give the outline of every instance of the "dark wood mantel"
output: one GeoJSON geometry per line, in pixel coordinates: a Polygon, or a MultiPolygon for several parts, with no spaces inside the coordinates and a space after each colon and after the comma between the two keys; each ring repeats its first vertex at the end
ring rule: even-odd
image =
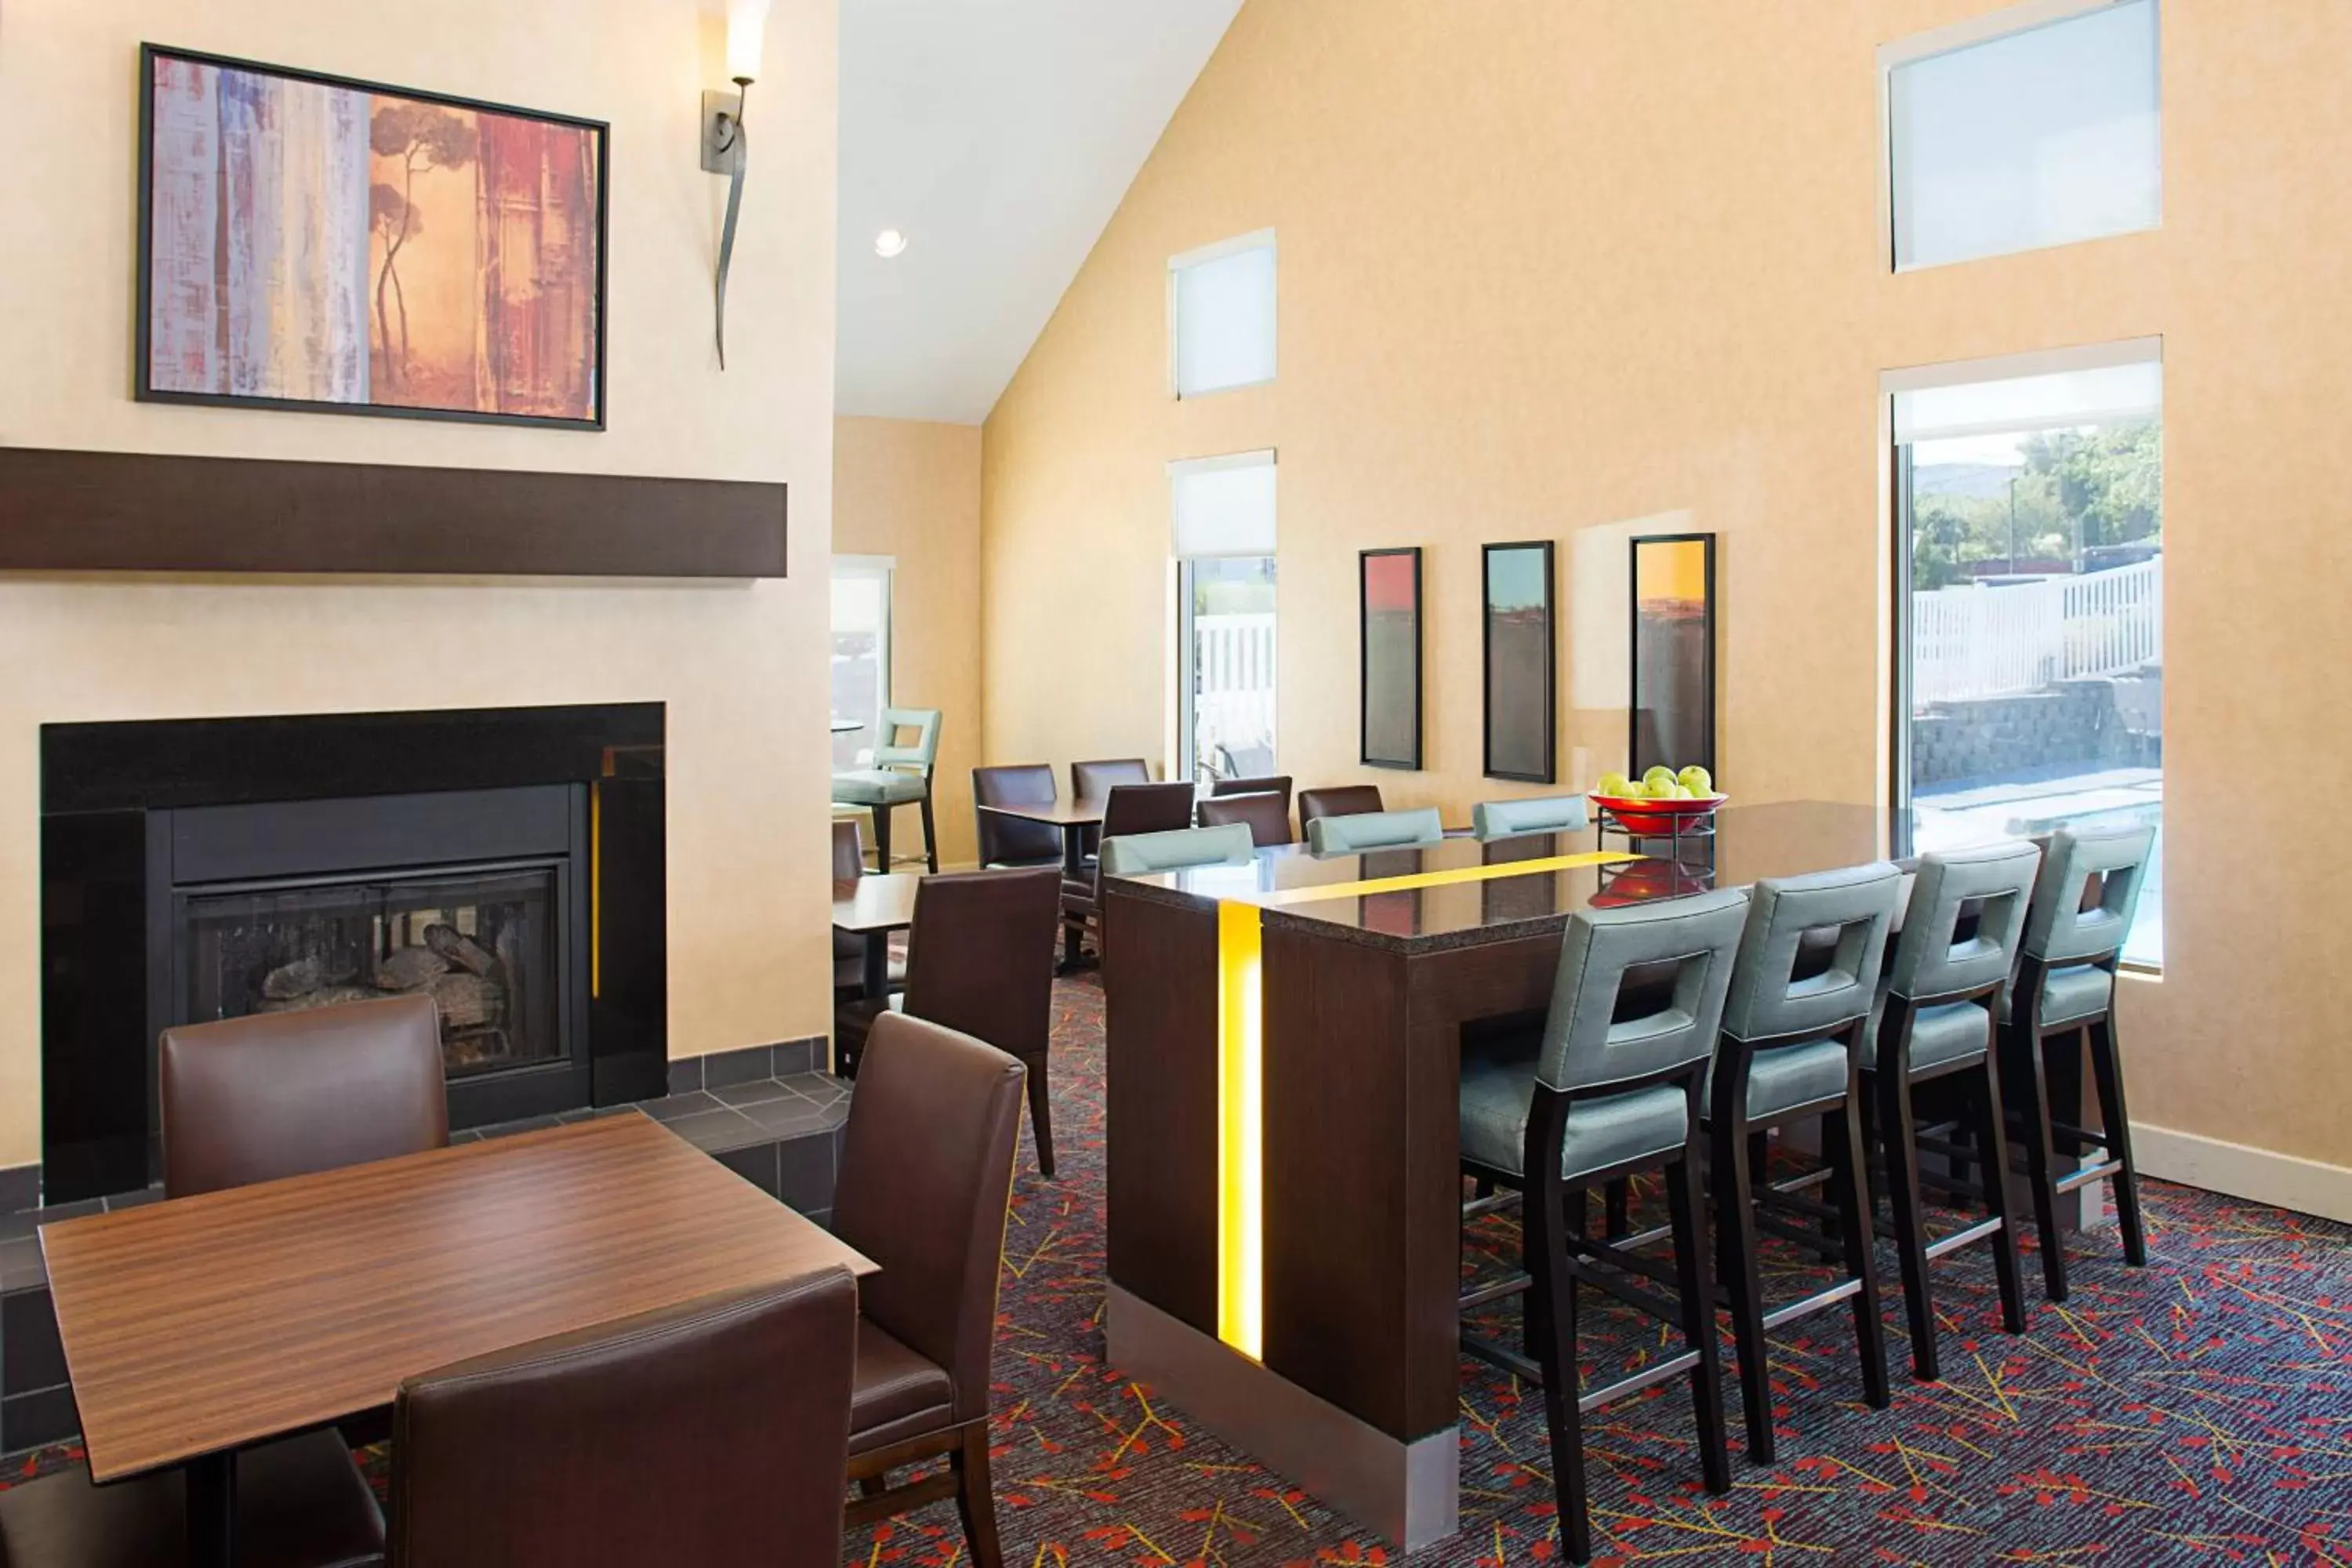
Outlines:
{"type": "Polygon", "coordinates": [[[180,456],[0,447],[0,571],[605,576],[750,579],[786,575],[786,486],[779,483],[180,456]]]}

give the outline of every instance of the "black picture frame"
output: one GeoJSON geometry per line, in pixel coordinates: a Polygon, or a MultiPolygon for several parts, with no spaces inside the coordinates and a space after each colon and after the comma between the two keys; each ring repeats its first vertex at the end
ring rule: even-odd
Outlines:
{"type": "Polygon", "coordinates": [[[139,55],[139,126],[137,161],[137,242],[134,261],[133,398],[136,402],[330,414],[600,432],[608,428],[610,405],[609,335],[611,256],[611,125],[603,121],[142,41],[139,55]],[[155,68],[158,59],[180,61],[366,93],[386,94],[438,105],[584,130],[596,139],[596,258],[594,344],[595,396],[593,419],[235,394],[198,393],[155,387],[152,384],[155,68]]]}
{"type": "Polygon", "coordinates": [[[1360,551],[1359,574],[1360,626],[1360,762],[1366,766],[1418,772],[1423,766],[1423,550],[1418,546],[1360,551]],[[1394,625],[1382,626],[1381,651],[1395,643],[1397,650],[1390,658],[1376,658],[1374,614],[1371,600],[1373,562],[1402,557],[1409,562],[1411,603],[1402,637],[1394,625]],[[1389,746],[1393,732],[1409,732],[1410,745],[1389,746]],[[1392,658],[1406,668],[1386,668],[1392,658]],[[1376,732],[1384,743],[1376,747],[1376,732]]]}
{"type": "Polygon", "coordinates": [[[1630,542],[1628,592],[1630,642],[1627,773],[1637,779],[1652,764],[1679,768],[1695,763],[1717,773],[1717,536],[1710,532],[1637,536],[1630,542]],[[1671,549],[1697,551],[1701,593],[1695,610],[1644,616],[1643,594],[1644,554],[1671,549]]]}
{"type": "Polygon", "coordinates": [[[1549,784],[1557,782],[1557,633],[1555,545],[1549,540],[1489,543],[1482,548],[1482,705],[1484,717],[1483,773],[1488,778],[1549,784]],[[1541,596],[1530,624],[1505,623],[1515,608],[1497,605],[1496,569],[1498,556],[1533,554],[1540,560],[1541,596]],[[1511,766],[1527,749],[1514,745],[1514,735],[1532,721],[1540,738],[1532,752],[1533,766],[1511,766]],[[1521,634],[1513,641],[1520,646],[1499,649],[1500,634],[1516,630],[1521,634]]]}

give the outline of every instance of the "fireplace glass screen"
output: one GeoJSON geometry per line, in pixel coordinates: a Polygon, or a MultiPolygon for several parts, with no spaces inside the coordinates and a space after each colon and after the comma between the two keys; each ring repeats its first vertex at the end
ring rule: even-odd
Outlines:
{"type": "Polygon", "coordinates": [[[194,1022],[336,1005],[405,994],[430,994],[438,1006],[444,1058],[449,1077],[461,1078],[561,1059],[558,869],[544,867],[203,892],[184,896],[185,1019],[194,1022]]]}

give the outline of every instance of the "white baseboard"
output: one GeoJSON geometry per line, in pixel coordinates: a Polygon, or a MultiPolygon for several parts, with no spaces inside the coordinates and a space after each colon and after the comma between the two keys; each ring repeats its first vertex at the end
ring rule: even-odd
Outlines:
{"type": "Polygon", "coordinates": [[[2139,1171],[2146,1175],[2347,1223],[2352,1223],[2352,1167],[2327,1163],[2143,1123],[2133,1123],[2134,1152],[2139,1171]]]}

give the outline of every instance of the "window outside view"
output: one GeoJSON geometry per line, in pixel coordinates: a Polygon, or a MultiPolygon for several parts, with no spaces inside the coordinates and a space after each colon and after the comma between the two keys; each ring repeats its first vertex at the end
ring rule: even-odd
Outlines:
{"type": "Polygon", "coordinates": [[[1276,560],[1266,556],[1198,559],[1188,563],[1185,575],[1192,661],[1190,724],[1193,778],[1264,776],[1275,770],[1276,664],[1276,560]]]}
{"type": "Polygon", "coordinates": [[[2160,419],[2137,416],[2060,428],[1920,440],[1908,447],[1911,581],[1909,780],[1922,851],[1949,845],[1985,828],[2026,836],[2075,824],[2156,823],[2159,837],[2124,960],[2155,967],[2162,955],[2162,446],[2160,419]]]}
{"type": "Polygon", "coordinates": [[[836,564],[831,582],[831,704],[835,731],[832,737],[833,767],[838,771],[869,765],[877,739],[880,710],[889,698],[889,572],[886,569],[836,564]]]}

